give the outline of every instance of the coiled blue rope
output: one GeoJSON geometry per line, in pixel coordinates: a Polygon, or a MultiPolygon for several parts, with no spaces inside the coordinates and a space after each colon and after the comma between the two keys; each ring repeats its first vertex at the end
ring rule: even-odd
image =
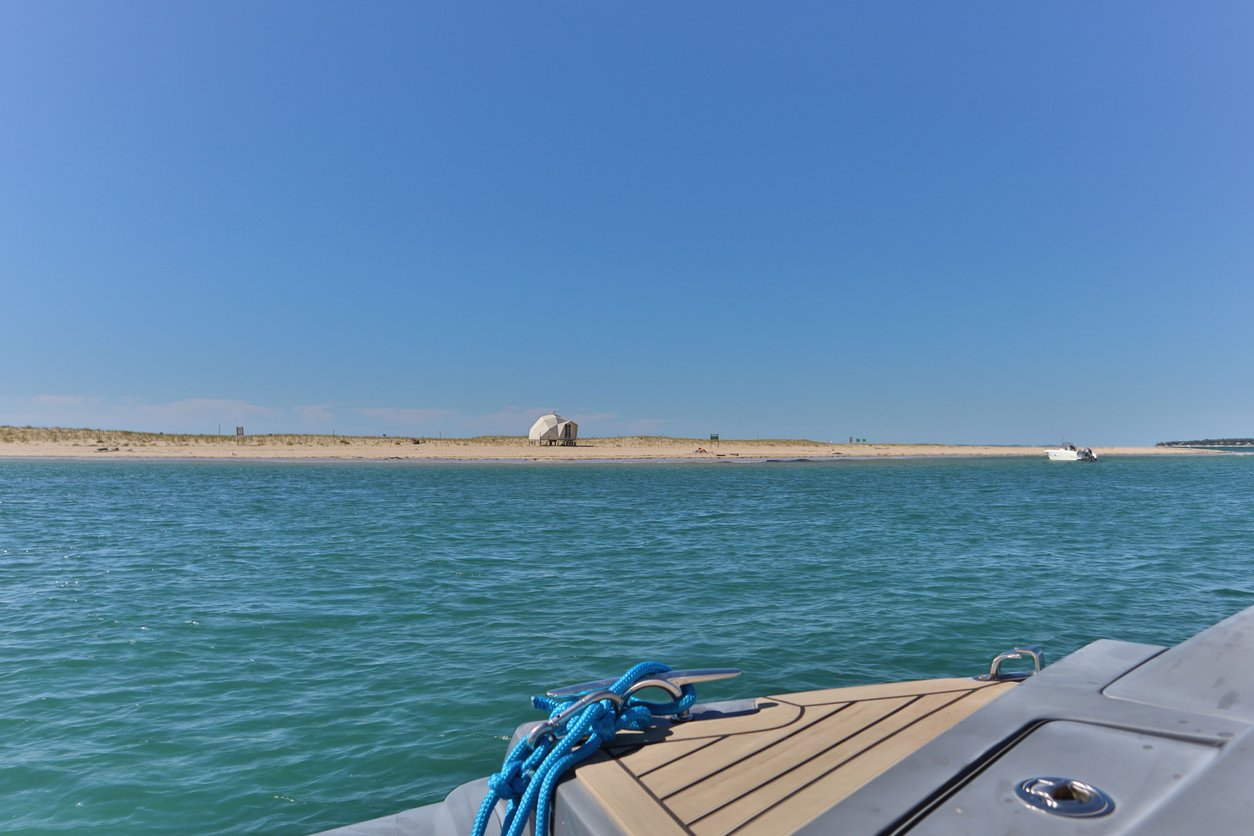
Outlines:
{"type": "Polygon", "coordinates": [[[648,661],[635,665],[605,691],[587,692],[560,699],[537,695],[531,699],[534,707],[550,711],[549,719],[508,753],[500,771],[488,778],[489,789],[478,812],[471,836],[483,836],[497,802],[504,799],[509,803],[501,826],[502,836],[520,836],[534,812],[536,836],[548,836],[550,823],[552,800],[557,783],[567,770],[593,754],[620,730],[644,730],[658,716],[682,715],[695,703],[696,693],[694,685],[683,684],[680,697],[665,703],[654,703],[626,693],[642,678],[672,670],[661,662],[648,661]]]}

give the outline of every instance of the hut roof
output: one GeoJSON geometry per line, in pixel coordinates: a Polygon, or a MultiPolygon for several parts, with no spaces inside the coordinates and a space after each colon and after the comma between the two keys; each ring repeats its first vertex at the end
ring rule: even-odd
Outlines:
{"type": "Polygon", "coordinates": [[[558,426],[566,420],[553,412],[538,418],[529,431],[529,440],[534,441],[553,439],[558,438],[558,426]]]}

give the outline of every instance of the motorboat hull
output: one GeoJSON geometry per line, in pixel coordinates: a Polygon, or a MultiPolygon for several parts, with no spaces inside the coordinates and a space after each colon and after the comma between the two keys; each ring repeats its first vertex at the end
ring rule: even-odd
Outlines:
{"type": "Polygon", "coordinates": [[[1056,448],[1047,449],[1045,452],[1050,461],[1096,461],[1097,457],[1089,448],[1078,449],[1070,447],[1056,448]]]}
{"type": "MultiPolygon", "coordinates": [[[[644,732],[624,733],[559,782],[554,803],[554,836],[599,834],[844,833],[874,834],[1111,833],[1163,836],[1173,833],[1248,833],[1254,806],[1248,783],[1254,764],[1254,606],[1172,648],[1100,639],[1018,683],[972,678],[873,685],[774,696],[694,707],[692,720],[679,725],[663,719],[644,732]]],[[[458,788],[443,802],[332,831],[337,836],[466,833],[486,786],[485,778],[458,788]]],[[[488,836],[499,833],[499,818],[488,825],[488,836]]],[[[519,726],[515,741],[535,726],[519,726]]]]}

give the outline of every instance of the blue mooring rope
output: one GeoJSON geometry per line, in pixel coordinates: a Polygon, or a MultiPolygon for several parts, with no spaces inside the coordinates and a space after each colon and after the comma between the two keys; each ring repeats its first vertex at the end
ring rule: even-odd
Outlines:
{"type": "Polygon", "coordinates": [[[642,678],[671,670],[669,666],[659,662],[648,661],[635,665],[605,691],[586,692],[561,699],[539,696],[532,697],[534,707],[550,711],[549,719],[509,752],[500,771],[488,778],[489,789],[480,807],[472,832],[473,836],[483,836],[497,802],[503,799],[509,803],[501,826],[502,836],[520,836],[534,812],[536,836],[548,836],[553,795],[557,783],[567,770],[591,755],[621,730],[643,730],[657,717],[683,714],[695,703],[696,691],[692,684],[684,684],[679,698],[666,703],[652,703],[626,693],[642,678]]]}

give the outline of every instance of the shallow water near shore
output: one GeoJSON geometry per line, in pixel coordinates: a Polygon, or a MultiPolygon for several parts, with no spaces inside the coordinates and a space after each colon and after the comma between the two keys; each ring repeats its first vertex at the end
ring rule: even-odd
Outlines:
{"type": "Polygon", "coordinates": [[[0,832],[308,833],[438,800],[454,786],[495,769],[514,725],[537,717],[527,698],[546,687],[617,674],[645,657],[684,667],[736,666],[746,675],[699,689],[704,700],[878,681],[976,673],[999,651],[1024,642],[1041,644],[1052,659],[1102,637],[1169,645],[1254,602],[1254,457],[1132,458],[1052,465],[1041,458],[707,464],[484,464],[0,461],[0,727],[3,731],[0,832]]]}

